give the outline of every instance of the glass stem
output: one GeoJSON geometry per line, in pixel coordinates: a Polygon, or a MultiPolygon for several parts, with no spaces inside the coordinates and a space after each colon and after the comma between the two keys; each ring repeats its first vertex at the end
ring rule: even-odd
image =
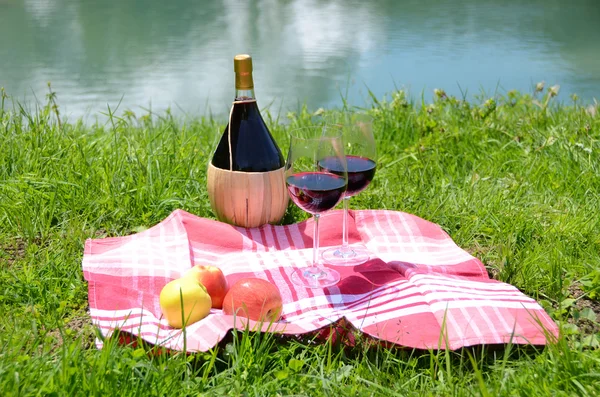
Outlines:
{"type": "Polygon", "coordinates": [[[319,219],[320,215],[318,214],[314,214],[314,220],[313,241],[313,266],[319,266],[318,260],[319,240],[319,219]]]}
{"type": "Polygon", "coordinates": [[[348,238],[348,219],[349,203],[350,197],[348,196],[344,196],[343,201],[343,239],[342,244],[341,251],[344,252],[348,251],[348,245],[349,247],[348,238]]]}

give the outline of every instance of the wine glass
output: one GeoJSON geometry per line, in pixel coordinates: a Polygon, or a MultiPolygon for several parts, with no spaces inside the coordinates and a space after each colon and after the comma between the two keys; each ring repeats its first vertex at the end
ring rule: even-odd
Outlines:
{"type": "Polygon", "coordinates": [[[286,167],[286,184],[291,200],[300,208],[314,216],[313,247],[312,265],[297,269],[292,275],[291,280],[297,285],[312,288],[322,288],[334,285],[340,280],[340,275],[337,271],[322,267],[319,252],[319,220],[320,214],[335,207],[342,199],[347,186],[346,158],[343,151],[343,143],[340,128],[334,126],[317,125],[293,130],[290,135],[290,145],[286,167]],[[320,165],[323,161],[335,161],[338,166],[335,173],[323,169],[320,165]]]}
{"type": "MultiPolygon", "coordinates": [[[[362,244],[354,244],[350,246],[348,240],[348,210],[350,198],[367,188],[375,175],[376,167],[376,146],[373,134],[373,123],[370,115],[363,113],[342,113],[327,120],[338,125],[343,129],[344,151],[347,165],[346,170],[348,177],[348,185],[343,200],[343,228],[342,232],[343,238],[341,246],[328,249],[323,252],[323,258],[325,263],[338,266],[354,266],[366,262],[370,256],[366,247],[362,244]]],[[[321,168],[337,173],[336,164],[330,164],[324,163],[321,168]]]]}

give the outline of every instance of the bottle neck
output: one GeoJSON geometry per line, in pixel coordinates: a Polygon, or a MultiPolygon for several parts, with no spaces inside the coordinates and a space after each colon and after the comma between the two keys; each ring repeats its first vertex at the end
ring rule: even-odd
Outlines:
{"type": "Polygon", "coordinates": [[[244,70],[240,71],[236,71],[235,76],[235,83],[236,91],[235,96],[236,100],[239,99],[255,99],[254,89],[253,78],[251,70],[244,70]]]}
{"type": "Polygon", "coordinates": [[[235,94],[235,99],[238,100],[254,100],[255,96],[254,89],[241,89],[236,87],[235,94]]]}

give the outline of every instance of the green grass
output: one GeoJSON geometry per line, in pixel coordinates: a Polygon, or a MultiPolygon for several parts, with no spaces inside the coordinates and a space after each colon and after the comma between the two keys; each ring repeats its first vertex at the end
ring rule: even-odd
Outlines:
{"type": "MultiPolygon", "coordinates": [[[[550,91],[527,95],[514,92],[469,103],[438,92],[433,103],[413,102],[400,90],[384,100],[375,98],[369,110],[376,118],[379,167],[372,186],[351,201],[354,208],[383,208],[410,212],[441,225],[459,245],[481,259],[493,277],[512,284],[540,301],[562,328],[561,338],[544,349],[513,346],[425,352],[369,346],[366,342],[352,348],[301,340],[285,340],[273,335],[235,334],[225,343],[207,354],[165,356],[148,354],[144,349],[106,341],[103,351],[92,346],[96,334],[87,315],[87,288],[80,269],[85,238],[124,235],[155,225],[177,207],[207,218],[212,216],[206,191],[205,168],[225,120],[200,119],[184,122],[168,113],[135,117],[132,113],[110,114],[107,122],[93,125],[62,119],[53,94],[35,109],[24,109],[2,93],[0,112],[0,310],[0,389],[3,395],[312,395],[486,395],[594,395],[600,383],[600,338],[598,292],[600,285],[600,113],[575,101],[556,105],[550,91]]],[[[287,115],[286,122],[264,115],[283,151],[287,152],[286,129],[311,123],[314,116],[305,109],[287,115]]],[[[299,209],[291,207],[284,221],[295,222],[307,218],[299,209]]]]}

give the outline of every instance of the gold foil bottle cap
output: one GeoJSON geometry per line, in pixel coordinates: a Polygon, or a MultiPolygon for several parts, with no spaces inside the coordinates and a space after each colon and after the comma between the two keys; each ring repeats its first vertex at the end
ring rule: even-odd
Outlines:
{"type": "Polygon", "coordinates": [[[252,59],[250,55],[244,54],[239,54],[234,57],[234,69],[236,77],[236,89],[246,90],[247,89],[253,89],[252,66],[252,59]]]}

